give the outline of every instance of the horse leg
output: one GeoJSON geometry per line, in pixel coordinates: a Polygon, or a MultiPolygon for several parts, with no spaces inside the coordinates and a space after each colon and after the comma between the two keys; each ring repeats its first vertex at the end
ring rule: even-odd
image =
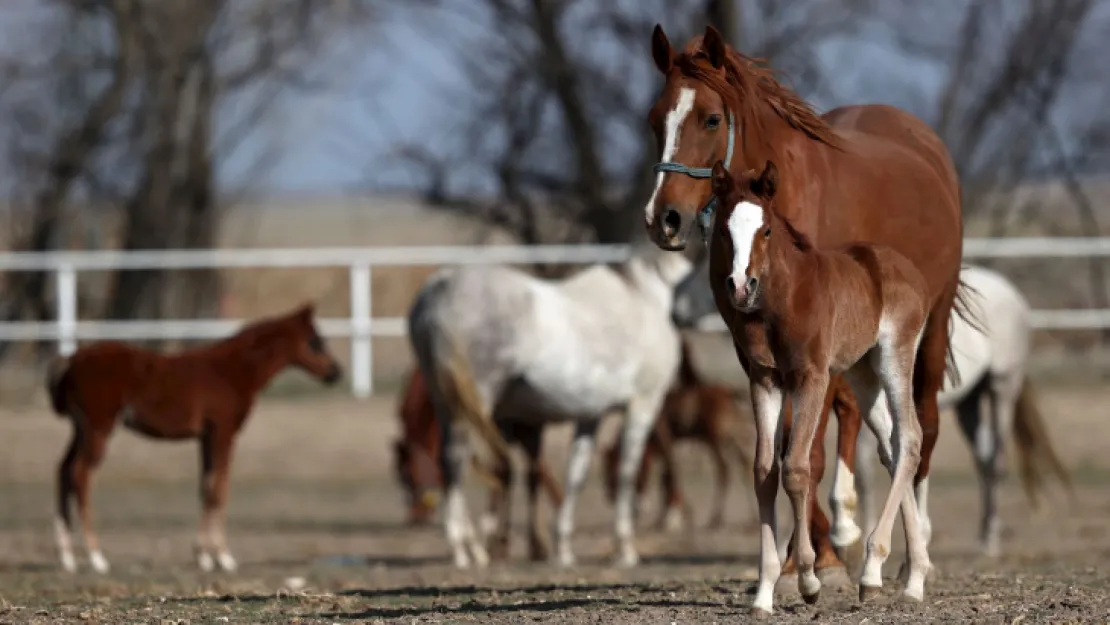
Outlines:
{"type": "Polygon", "coordinates": [[[1001,445],[1000,434],[996,425],[999,402],[995,394],[988,389],[989,383],[985,377],[973,389],[971,393],[957,404],[956,410],[961,432],[971,445],[980,482],[981,500],[980,543],[984,554],[993,557],[998,554],[998,524],[996,504],[998,457],[1001,445]],[[984,419],[982,403],[987,395],[991,401],[990,414],[984,419]]]}
{"type": "Polygon", "coordinates": [[[779,463],[778,447],[781,443],[783,396],[781,389],[769,371],[750,371],[751,389],[751,399],[756,422],[757,443],[753,471],[753,482],[759,506],[760,528],[760,555],[758,588],[753,603],[753,613],[771,614],[773,605],[774,589],[782,571],[777,546],[777,528],[775,502],[778,493],[779,463]]]}
{"type": "Polygon", "coordinates": [[[84,543],[91,567],[96,573],[107,573],[110,567],[99,546],[98,538],[92,526],[92,512],[89,492],[92,473],[99,465],[106,449],[108,434],[89,428],[88,436],[82,436],[82,442],[72,466],[72,485],[75,490],[84,543]]]}
{"type": "Polygon", "coordinates": [[[665,416],[661,416],[654,426],[651,436],[662,465],[661,476],[663,491],[663,503],[656,521],[656,528],[669,532],[676,532],[682,530],[685,519],[685,500],[677,479],[676,460],[674,452],[674,439],[669,425],[664,421],[665,416]]]}
{"type": "MultiPolygon", "coordinates": [[[[655,425],[664,396],[663,392],[652,395],[641,395],[630,401],[622,433],[622,451],[618,479],[618,488],[614,524],[614,533],[617,545],[617,566],[630,567],[637,565],[640,560],[634,542],[633,507],[635,496],[635,482],[641,463],[647,438],[655,425]]],[[[661,456],[666,456],[668,451],[663,447],[661,456]]]]}
{"type": "Polygon", "coordinates": [[[912,488],[912,478],[920,461],[921,427],[915,416],[910,384],[913,369],[914,345],[895,345],[891,337],[881,341],[877,350],[870,355],[872,369],[868,386],[861,394],[873,394],[878,387],[886,400],[885,405],[876,401],[868,415],[868,422],[876,436],[882,457],[892,476],[891,488],[874,531],[867,540],[865,568],[860,579],[860,600],[867,601],[878,595],[882,584],[881,568],[890,553],[893,524],[900,506],[906,535],[908,573],[904,596],[919,601],[923,599],[925,577],[931,566],[912,488]]]}
{"type": "Polygon", "coordinates": [[[853,470],[856,466],[857,446],[861,423],[860,413],[850,389],[843,382],[835,382],[829,391],[832,396],[832,407],[838,421],[837,444],[837,461],[829,494],[829,504],[833,520],[830,538],[837,554],[847,567],[852,578],[857,577],[862,561],[862,532],[855,518],[858,500],[853,470]]]}
{"type": "MultiPolygon", "coordinates": [[[[601,420],[595,421],[579,421],[576,425],[569,456],[565,484],[566,492],[558,513],[555,526],[556,544],[556,556],[560,565],[566,567],[574,566],[576,561],[571,544],[577,500],[584,484],[596,443],[596,432],[601,420]]],[[[621,493],[618,492],[617,502],[619,507],[621,493]]]]}
{"type": "Polygon", "coordinates": [[[72,518],[70,506],[70,501],[74,492],[74,468],[79,451],[83,444],[83,427],[78,419],[74,417],[71,421],[73,426],[72,438],[59,465],[57,479],[57,515],[54,521],[54,532],[56,549],[62,566],[65,571],[71,573],[75,572],[77,567],[72,545],[72,518]]]}
{"type": "Polygon", "coordinates": [[[814,471],[811,464],[816,437],[822,423],[827,421],[827,413],[821,414],[829,384],[828,368],[820,363],[809,370],[795,374],[799,381],[791,393],[791,401],[793,405],[793,426],[783,465],[783,485],[792,505],[795,527],[793,555],[798,573],[798,587],[804,601],[809,604],[815,603],[819,595],[821,584],[815,573],[816,554],[811,533],[809,517],[811,510],[814,471]]]}
{"type": "Polygon", "coordinates": [[[231,572],[237,570],[237,562],[228,548],[224,526],[226,506],[229,489],[230,465],[235,436],[232,428],[215,426],[206,429],[201,440],[202,473],[201,478],[202,515],[197,544],[197,563],[203,571],[211,571],[216,565],[223,571],[231,572]]]}
{"type": "Polygon", "coordinates": [[[543,485],[543,468],[541,462],[543,425],[517,425],[517,439],[524,449],[528,462],[527,485],[529,504],[529,556],[532,561],[546,561],[550,556],[551,550],[548,538],[545,534],[540,513],[540,490],[543,485]]]}
{"type": "Polygon", "coordinates": [[[863,535],[869,535],[874,529],[876,522],[876,517],[874,501],[875,479],[875,464],[879,454],[877,447],[878,442],[871,429],[860,429],[856,446],[856,465],[855,484],[858,495],[860,520],[859,525],[862,529],[863,535]]]}
{"type": "MultiPolygon", "coordinates": [[[[514,477],[512,463],[512,459],[507,457],[496,461],[493,472],[499,486],[492,489],[489,494],[489,506],[487,514],[479,523],[483,533],[488,535],[487,551],[492,561],[505,561],[509,558],[512,509],[511,502],[514,477]]],[[[497,427],[505,441],[510,444],[517,439],[520,431],[514,423],[498,422],[497,427]]]]}
{"type": "MultiPolygon", "coordinates": [[[[819,566],[815,565],[815,570],[841,566],[829,540],[830,523],[817,503],[816,492],[824,473],[825,459],[824,442],[828,419],[828,411],[831,407],[833,394],[831,386],[825,397],[825,409],[821,412],[813,443],[810,450],[811,487],[808,494],[809,501],[810,535],[813,548],[818,555],[819,566]]],[[[796,561],[794,557],[794,544],[797,531],[796,528],[788,544],[785,564],[782,574],[794,574],[797,570],[796,561]]],[[[788,436],[785,440],[791,440],[788,436]]]]}
{"type": "Polygon", "coordinates": [[[949,323],[957,288],[954,284],[950,292],[935,305],[928,318],[917,351],[914,367],[913,398],[922,433],[920,462],[914,480],[914,489],[922,531],[926,545],[931,541],[932,526],[927,507],[931,458],[939,433],[939,413],[938,396],[945,379],[949,346],[949,323]]]}
{"type": "Polygon", "coordinates": [[[823,477],[826,465],[825,450],[825,436],[830,414],[834,405],[835,389],[834,385],[828,385],[824,396],[822,408],[818,415],[818,426],[811,446],[810,461],[810,486],[807,493],[810,518],[810,528],[812,544],[816,552],[815,571],[833,568],[838,568],[843,566],[836,554],[830,539],[831,527],[829,520],[819,505],[817,492],[823,477]]]}
{"type": "Polygon", "coordinates": [[[726,500],[730,482],[729,469],[725,454],[725,439],[728,434],[713,432],[705,441],[709,448],[714,463],[716,475],[716,494],[712,506],[712,510],[707,527],[711,529],[721,529],[724,525],[724,515],[726,507],[726,500]]]}

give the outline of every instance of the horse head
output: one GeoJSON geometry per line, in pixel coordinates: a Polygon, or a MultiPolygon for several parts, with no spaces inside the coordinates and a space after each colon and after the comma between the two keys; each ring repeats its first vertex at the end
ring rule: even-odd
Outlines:
{"type": "Polygon", "coordinates": [[[721,161],[712,169],[712,190],[722,207],[715,226],[713,245],[721,245],[726,258],[731,260],[724,287],[734,307],[743,311],[752,311],[758,308],[761,282],[769,271],[771,254],[772,234],[783,221],[772,208],[777,186],[778,174],[774,162],[768,161],[762,173],[746,172],[735,180],[721,161]]]}
{"type": "Polygon", "coordinates": [[[313,304],[305,303],[284,320],[286,335],[290,340],[283,343],[285,351],[284,355],[288,360],[289,364],[298,367],[330,386],[339,381],[342,376],[342,368],[328,350],[316,328],[314,319],[315,313],[313,304]]]}
{"type": "MultiPolygon", "coordinates": [[[[654,191],[645,208],[645,224],[650,238],[663,250],[680,250],[685,248],[695,221],[708,221],[713,211],[713,198],[709,182],[711,163],[722,158],[729,164],[735,149],[735,114],[722,95],[727,87],[726,74],[727,47],[719,32],[709,26],[700,41],[692,42],[690,50],[680,55],[672,47],[661,27],[657,25],[653,33],[652,48],[655,65],[666,79],[662,91],[649,113],[649,122],[661,151],[660,162],[654,166],[656,178],[654,191]]],[[[704,233],[708,224],[701,223],[704,233]]]]}

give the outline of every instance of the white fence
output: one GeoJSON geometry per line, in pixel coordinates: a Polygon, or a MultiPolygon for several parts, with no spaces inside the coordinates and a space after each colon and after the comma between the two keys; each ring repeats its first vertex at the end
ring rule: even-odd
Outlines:
{"type": "MultiPolygon", "coordinates": [[[[402,318],[374,318],[371,314],[371,284],[373,267],[392,266],[553,263],[572,264],[619,262],[628,258],[630,251],[626,245],[579,245],[567,246],[407,247],[155,251],[126,252],[108,251],[0,254],[0,271],[42,271],[56,273],[57,319],[50,322],[16,322],[0,324],[0,341],[57,340],[60,354],[70,354],[80,340],[213,339],[233,333],[243,322],[230,320],[80,321],[77,308],[77,277],[81,271],[137,269],[264,268],[348,267],[350,274],[350,317],[318,320],[321,333],[329,337],[343,337],[351,339],[351,382],[354,395],[365,398],[373,393],[372,336],[404,336],[406,326],[402,318]]],[[[1110,257],[1110,237],[1102,238],[1022,238],[965,240],[965,258],[1110,257]]],[[[1038,310],[1033,314],[1036,327],[1049,329],[1085,329],[1110,327],[1110,309],[1080,309],[1076,310],[1038,310]]]]}
{"type": "Polygon", "coordinates": [[[434,265],[553,263],[569,264],[619,262],[628,258],[627,246],[601,245],[570,246],[409,247],[150,251],[128,252],[109,251],[0,254],[0,271],[43,271],[56,273],[57,319],[51,322],[17,322],[0,324],[0,341],[55,340],[62,355],[73,353],[79,340],[210,339],[226,336],[236,330],[244,320],[80,321],[77,309],[77,275],[83,271],[130,269],[270,268],[348,267],[350,274],[350,317],[318,320],[319,329],[324,336],[351,338],[351,389],[358,398],[373,394],[372,336],[405,336],[405,324],[402,318],[372,318],[372,267],[434,265]]]}

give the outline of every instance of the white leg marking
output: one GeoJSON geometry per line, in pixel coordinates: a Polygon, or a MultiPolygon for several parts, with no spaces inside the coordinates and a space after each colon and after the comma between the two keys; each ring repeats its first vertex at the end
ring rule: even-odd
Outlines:
{"type": "Polygon", "coordinates": [[[833,483],[830,492],[830,508],[833,519],[830,539],[833,544],[839,547],[851,545],[861,539],[862,532],[855,519],[858,502],[853,472],[842,459],[838,457],[833,476],[833,483]]]}
{"type": "Polygon", "coordinates": [[[781,573],[781,562],[777,548],[777,525],[775,503],[778,487],[777,483],[779,459],[778,449],[781,435],[780,427],[783,398],[781,389],[767,384],[752,384],[752,397],[757,429],[757,443],[754,473],[754,484],[764,484],[766,488],[757,491],[760,521],[760,556],[758,589],[753,602],[753,611],[769,613],[773,610],[774,589],[781,573]]]}
{"type": "Polygon", "coordinates": [[[229,551],[225,550],[221,550],[217,556],[217,561],[220,568],[224,571],[229,572],[233,572],[237,570],[237,561],[229,551]]]}
{"type": "Polygon", "coordinates": [[[110,565],[100,550],[94,550],[89,553],[90,567],[97,573],[102,574],[107,573],[110,569],[110,565]]]}
{"type": "Polygon", "coordinates": [[[204,550],[197,550],[197,563],[199,568],[204,572],[210,572],[214,570],[215,566],[214,560],[209,552],[204,550]]]}
{"type": "Polygon", "coordinates": [[[621,455],[618,478],[618,489],[615,507],[614,529],[618,550],[618,566],[631,567],[637,565],[640,559],[634,543],[634,519],[633,508],[636,497],[635,488],[636,477],[642,461],[646,441],[654,423],[662,397],[652,398],[648,401],[633,402],[629,409],[622,435],[621,455]]]}
{"type": "Polygon", "coordinates": [[[54,517],[54,532],[55,542],[62,568],[69,573],[74,573],[77,568],[76,559],[73,552],[71,535],[63,519],[59,517],[54,517]]]}
{"type": "MultiPolygon", "coordinates": [[[[674,107],[667,115],[665,119],[665,142],[661,162],[671,162],[678,147],[678,143],[683,123],[693,108],[696,94],[695,89],[683,87],[680,91],[674,107]]],[[[645,208],[645,217],[647,225],[651,225],[654,218],[654,209],[657,195],[663,183],[666,172],[659,172],[656,177],[656,183],[652,194],[645,208]]]]}

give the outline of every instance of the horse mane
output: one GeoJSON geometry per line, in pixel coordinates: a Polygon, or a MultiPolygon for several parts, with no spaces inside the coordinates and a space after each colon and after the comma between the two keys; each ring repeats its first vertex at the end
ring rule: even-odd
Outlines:
{"type": "Polygon", "coordinates": [[[785,228],[795,248],[801,251],[806,252],[815,249],[812,241],[808,236],[796,228],[790,220],[772,207],[768,209],[774,216],[785,228]]]}
{"type": "Polygon", "coordinates": [[[748,57],[737,51],[730,46],[726,46],[723,75],[711,66],[703,44],[703,35],[693,37],[684,51],[676,56],[674,63],[685,75],[700,80],[724,99],[731,109],[742,112],[754,112],[754,104],[758,101],[764,102],[783,120],[812,139],[839,149],[841,139],[832,127],[813,110],[796,92],[780,83],[775,76],[775,71],[766,65],[766,60],[748,57]]]}

